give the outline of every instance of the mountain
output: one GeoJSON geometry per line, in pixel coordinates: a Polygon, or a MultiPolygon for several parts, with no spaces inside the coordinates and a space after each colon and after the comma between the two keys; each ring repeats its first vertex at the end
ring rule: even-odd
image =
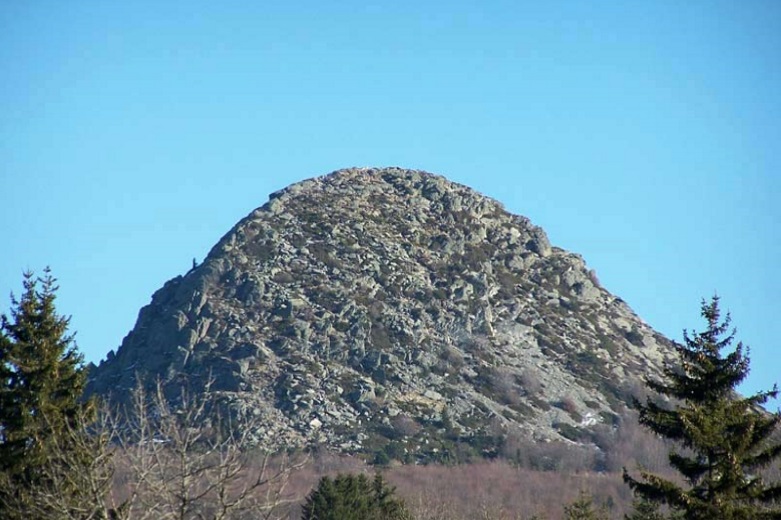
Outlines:
{"type": "Polygon", "coordinates": [[[672,358],[671,343],[648,326],[620,299],[604,289],[579,255],[551,246],[545,232],[526,218],[506,212],[499,202],[435,174],[396,168],[355,168],[300,182],[271,195],[268,202],[235,225],[210,252],[202,264],[167,282],[140,312],[136,325],[117,350],[91,372],[90,392],[123,398],[140,378],[146,385],[158,378],[172,391],[182,385],[203,390],[206,380],[214,380],[209,389],[236,412],[259,418],[256,440],[269,448],[315,445],[344,452],[378,452],[404,460],[435,459],[456,449],[495,455],[508,435],[539,443],[554,441],[588,444],[596,430],[617,424],[643,378],[659,374],[665,361],[672,358]]]}

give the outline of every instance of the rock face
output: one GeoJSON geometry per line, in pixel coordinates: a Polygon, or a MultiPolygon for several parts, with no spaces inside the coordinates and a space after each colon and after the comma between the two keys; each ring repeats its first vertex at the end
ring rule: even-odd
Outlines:
{"type": "Polygon", "coordinates": [[[670,342],[649,328],[624,302],[601,287],[580,256],[551,246],[543,230],[522,217],[506,212],[500,203],[445,178],[420,171],[363,168],[343,170],[293,185],[270,196],[269,202],[240,221],[211,251],[202,264],[166,283],[153,297],[118,350],[93,371],[90,387],[94,393],[122,395],[134,386],[136,376],[147,382],[159,377],[170,387],[213,379],[212,389],[237,412],[261,418],[255,439],[268,447],[316,445],[343,451],[372,451],[392,443],[406,459],[436,456],[449,438],[490,452],[490,441],[510,432],[538,441],[587,439],[589,429],[616,419],[628,398],[628,389],[658,372],[671,352],[670,342]]]}

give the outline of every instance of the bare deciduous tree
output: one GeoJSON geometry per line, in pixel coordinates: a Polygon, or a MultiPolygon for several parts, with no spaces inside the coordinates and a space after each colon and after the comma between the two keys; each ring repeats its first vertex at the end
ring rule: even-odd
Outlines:
{"type": "Polygon", "coordinates": [[[185,390],[180,391],[175,407],[165,397],[162,385],[158,384],[151,395],[140,389],[135,390],[130,412],[124,415],[128,418],[117,438],[131,483],[131,489],[127,499],[132,519],[178,520],[201,519],[226,520],[248,517],[266,520],[281,519],[283,506],[296,501],[297,497],[288,496],[285,491],[291,472],[306,464],[305,455],[293,460],[286,454],[274,455],[252,446],[252,439],[257,427],[252,419],[221,412],[221,407],[210,391],[210,384],[196,398],[185,390]]]}
{"type": "Polygon", "coordinates": [[[173,406],[164,394],[162,385],[158,384],[150,394],[139,387],[135,390],[130,404],[121,414],[104,406],[97,415],[98,419],[79,430],[70,429],[51,441],[53,454],[42,467],[43,484],[34,489],[16,506],[31,517],[64,520],[240,520],[248,519],[279,520],[287,516],[286,506],[302,498],[285,492],[291,473],[305,465],[308,457],[304,455],[272,454],[253,444],[252,439],[257,427],[253,419],[220,412],[220,407],[209,386],[196,396],[183,390],[173,406]]]}

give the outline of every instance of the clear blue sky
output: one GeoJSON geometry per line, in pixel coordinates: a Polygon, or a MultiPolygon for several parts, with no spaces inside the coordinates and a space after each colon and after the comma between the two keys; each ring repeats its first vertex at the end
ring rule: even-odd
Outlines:
{"type": "Polygon", "coordinates": [[[71,2],[30,0],[0,2],[0,309],[8,310],[8,292],[21,292],[21,271],[50,265],[60,282],[59,311],[69,315],[86,360],[98,361],[131,330],[139,310],[165,281],[188,270],[235,222],[266,201],[269,193],[294,182],[349,166],[401,166],[437,172],[489,195],[543,227],[555,245],[582,254],[609,290],[625,299],[645,321],[676,340],[684,327],[700,329],[699,300],[717,291],[732,314],[741,338],[752,347],[752,373],[743,391],[765,390],[781,379],[781,346],[779,339],[781,282],[781,1],[528,2],[310,1],[288,2],[71,2]]]}

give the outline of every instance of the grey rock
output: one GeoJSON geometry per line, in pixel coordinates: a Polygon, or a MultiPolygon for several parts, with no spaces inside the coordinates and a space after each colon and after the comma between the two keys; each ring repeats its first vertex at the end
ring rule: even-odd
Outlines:
{"type": "Polygon", "coordinates": [[[532,439],[562,439],[555,422],[596,429],[600,413],[620,414],[629,388],[658,373],[672,354],[671,343],[646,325],[625,303],[602,288],[581,257],[551,246],[545,232],[526,218],[506,212],[500,203],[435,174],[396,168],[352,168],[298,183],[271,195],[269,202],[240,221],[214,246],[202,264],[167,282],[140,312],[135,326],[116,351],[91,372],[89,391],[122,400],[136,383],[151,384],[160,377],[174,396],[181,385],[202,389],[211,377],[213,390],[239,413],[254,415],[264,424],[256,439],[270,449],[317,444],[339,451],[362,451],[368,433],[402,429],[411,449],[439,450],[441,421],[449,421],[464,440],[495,429],[520,432],[532,439]],[[551,405],[565,398],[589,413],[579,421],[551,405]]]}

